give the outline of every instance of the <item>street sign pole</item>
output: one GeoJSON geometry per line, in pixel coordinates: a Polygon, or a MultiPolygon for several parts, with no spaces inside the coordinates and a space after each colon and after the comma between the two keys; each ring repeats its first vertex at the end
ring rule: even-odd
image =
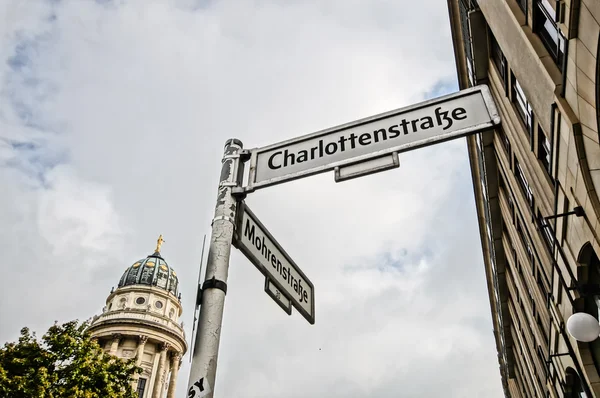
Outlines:
{"type": "Polygon", "coordinates": [[[202,287],[201,306],[188,384],[187,398],[213,397],[216,374],[218,353],[225,298],[227,287],[228,269],[236,219],[237,201],[232,195],[232,188],[240,186],[243,175],[243,163],[239,160],[243,146],[242,142],[236,139],[231,139],[226,142],[225,146],[217,198],[212,227],[205,278],[202,287]]]}
{"type": "Polygon", "coordinates": [[[312,325],[315,321],[314,286],[277,241],[242,201],[244,197],[255,190],[333,170],[335,174],[335,181],[339,182],[394,168],[399,166],[398,153],[404,152],[485,131],[500,125],[501,120],[488,87],[481,85],[458,92],[278,143],[248,151],[242,151],[243,145],[239,140],[231,139],[226,142],[204,281],[200,293],[201,306],[188,385],[188,398],[213,397],[230,256],[233,243],[265,275],[265,290],[286,313],[290,314],[292,305],[312,325]],[[243,163],[250,160],[248,185],[243,187],[243,163]]]}

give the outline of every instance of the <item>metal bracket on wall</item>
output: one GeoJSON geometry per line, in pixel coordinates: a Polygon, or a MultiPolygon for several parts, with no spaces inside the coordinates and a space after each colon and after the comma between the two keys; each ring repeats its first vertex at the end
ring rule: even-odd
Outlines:
{"type": "Polygon", "coordinates": [[[600,285],[596,284],[576,284],[576,285],[572,287],[568,287],[567,290],[572,291],[576,291],[583,297],[589,296],[600,295],[600,285]]]}

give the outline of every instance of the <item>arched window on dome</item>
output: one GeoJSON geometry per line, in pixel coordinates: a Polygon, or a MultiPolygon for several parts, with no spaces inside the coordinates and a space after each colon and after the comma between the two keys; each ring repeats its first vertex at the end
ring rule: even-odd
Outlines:
{"type": "Polygon", "coordinates": [[[156,266],[155,265],[155,261],[156,260],[152,259],[147,261],[144,265],[140,280],[140,283],[143,284],[151,285],[152,283],[155,270],[156,266]]]}
{"type": "Polygon", "coordinates": [[[140,271],[141,267],[141,261],[139,261],[132,265],[132,266],[129,271],[127,276],[126,283],[127,285],[136,283],[138,275],[140,271]]]}
{"type": "Polygon", "coordinates": [[[169,277],[169,284],[168,291],[174,294],[175,296],[177,293],[177,288],[178,282],[177,284],[177,279],[173,272],[172,272],[170,276],[169,277]]]}
{"type": "Polygon", "coordinates": [[[161,288],[166,289],[167,289],[168,278],[168,274],[169,268],[165,265],[163,264],[159,266],[156,285],[161,288]]]}
{"type": "MultiPolygon", "coordinates": [[[[582,248],[578,257],[578,262],[581,266],[585,266],[587,270],[587,283],[592,284],[600,284],[600,261],[591,244],[588,241],[582,248]]],[[[584,302],[585,311],[593,316],[600,321],[600,295],[590,295],[585,297],[584,302]]],[[[600,338],[599,338],[589,343],[587,343],[595,366],[598,373],[600,373],[600,338]]]]}
{"type": "Polygon", "coordinates": [[[118,287],[119,287],[123,286],[126,280],[126,278],[128,274],[129,268],[123,273],[123,274],[119,282],[118,287]]]}

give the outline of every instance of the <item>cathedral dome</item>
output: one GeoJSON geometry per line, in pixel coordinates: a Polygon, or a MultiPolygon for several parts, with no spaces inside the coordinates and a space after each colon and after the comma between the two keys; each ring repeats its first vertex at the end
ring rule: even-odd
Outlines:
{"type": "Polygon", "coordinates": [[[161,236],[155,252],[147,257],[136,262],[125,270],[118,284],[118,288],[134,285],[145,285],[157,287],[163,289],[176,296],[178,293],[178,278],[175,272],[162,257],[159,250],[162,242],[161,236]]]}
{"type": "Polygon", "coordinates": [[[101,314],[93,317],[88,330],[91,336],[107,354],[126,360],[133,360],[140,370],[130,382],[136,397],[162,397],[175,398],[177,376],[180,369],[181,359],[188,349],[183,323],[179,321],[183,310],[178,289],[178,279],[176,274],[161,255],[161,246],[164,241],[161,235],[158,239],[156,248],[152,254],[136,262],[126,269],[121,278],[117,289],[111,289],[101,314]]]}

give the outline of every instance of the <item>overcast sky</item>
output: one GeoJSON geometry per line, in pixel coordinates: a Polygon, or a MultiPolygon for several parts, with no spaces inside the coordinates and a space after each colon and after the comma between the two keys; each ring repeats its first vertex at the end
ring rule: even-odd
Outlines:
{"type": "MultiPolygon", "coordinates": [[[[445,0],[397,1],[371,0],[95,0],[7,0],[0,7],[0,249],[3,273],[0,294],[0,343],[16,339],[20,328],[27,325],[41,334],[56,320],[86,319],[101,312],[105,299],[127,266],[151,253],[159,234],[164,234],[163,256],[180,276],[185,327],[189,341],[202,239],[209,232],[225,139],[240,138],[247,149],[270,144],[458,90],[445,0]]],[[[337,184],[331,172],[249,194],[246,201],[315,285],[316,323],[312,327],[296,311],[289,317],[263,292],[263,277],[239,251],[232,253],[216,387],[218,397],[502,397],[465,141],[459,140],[400,155],[400,169],[337,184]]],[[[184,396],[190,363],[187,354],[179,376],[178,396],[184,396]]]]}

